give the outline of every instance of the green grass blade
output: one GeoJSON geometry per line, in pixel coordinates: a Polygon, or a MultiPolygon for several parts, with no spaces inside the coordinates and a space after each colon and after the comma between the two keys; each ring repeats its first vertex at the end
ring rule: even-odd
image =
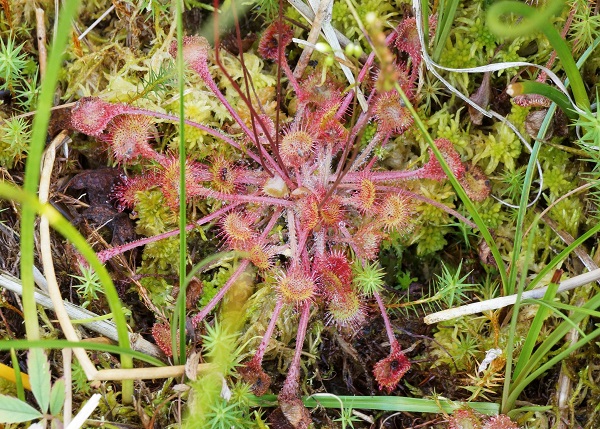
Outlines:
{"type": "Polygon", "coordinates": [[[527,288],[529,290],[536,288],[539,283],[562,261],[577,247],[593,236],[600,232],[600,224],[598,224],[580,236],[558,254],[543,268],[539,272],[529,284],[527,288]]]}
{"type": "MultiPolygon", "coordinates": [[[[528,331],[527,336],[523,345],[512,375],[513,380],[517,377],[526,363],[529,359],[536,344],[545,319],[549,312],[549,309],[544,306],[540,306],[528,331]]],[[[550,283],[544,295],[545,300],[551,301],[554,297],[558,288],[558,283],[550,283]]]]}
{"type": "Polygon", "coordinates": [[[417,126],[424,137],[429,147],[433,152],[436,157],[458,196],[477,226],[480,233],[490,248],[493,257],[498,267],[500,277],[503,285],[506,285],[508,281],[502,257],[486,224],[478,212],[475,206],[466,193],[448,165],[442,154],[435,144],[434,140],[429,133],[426,126],[418,115],[408,98],[401,88],[398,83],[395,83],[395,89],[399,94],[405,106],[410,112],[417,126]]]}
{"type": "MultiPolygon", "coordinates": [[[[560,312],[556,305],[558,303],[553,301],[535,300],[523,300],[521,304],[530,304],[539,305],[552,312],[558,317],[562,319],[571,326],[571,328],[576,330],[581,334],[579,335],[585,336],[585,332],[571,320],[569,316],[561,311],[560,312]]],[[[600,314],[600,312],[597,312],[589,310],[584,310],[581,312],[587,315],[591,313],[600,314]]]]}
{"type": "MultiPolygon", "coordinates": [[[[519,394],[527,385],[532,379],[532,374],[541,374],[540,369],[536,369],[537,367],[551,351],[554,346],[565,336],[572,327],[572,323],[578,324],[587,316],[584,311],[571,315],[569,323],[563,322],[554,329],[554,330],[538,347],[510,387],[510,391],[505,404],[503,401],[503,409],[506,411],[512,409],[519,394]],[[528,380],[526,384],[524,380],[528,380]]],[[[596,294],[581,307],[587,310],[594,310],[600,307],[600,294],[596,294]]],[[[543,365],[547,371],[550,362],[558,362],[555,357],[543,365]]],[[[575,344],[583,345],[587,343],[581,340],[575,344]]],[[[593,337],[588,338],[588,342],[597,336],[594,333],[593,337]]],[[[572,347],[568,347],[571,351],[576,350],[572,347]]],[[[564,355],[562,351],[560,355],[564,355]]]]}
{"type": "Polygon", "coordinates": [[[574,111],[572,103],[565,94],[554,87],[547,84],[535,81],[521,81],[516,83],[512,84],[507,87],[507,94],[514,97],[514,96],[528,94],[539,94],[549,99],[558,105],[561,109],[571,120],[575,120],[578,118],[578,114],[574,111]]]}
{"type": "Polygon", "coordinates": [[[571,346],[561,352],[546,362],[528,376],[521,379],[514,383],[513,387],[507,402],[511,407],[514,406],[519,395],[526,387],[538,377],[558,363],[565,359],[572,353],[581,347],[589,343],[599,336],[600,336],[600,328],[598,328],[571,346]]]}
{"type": "MultiPolygon", "coordinates": [[[[467,402],[451,401],[443,399],[412,398],[392,396],[336,396],[328,394],[316,394],[309,397],[303,398],[304,404],[308,407],[340,408],[340,400],[345,408],[349,408],[371,410],[378,410],[394,412],[449,413],[457,409],[465,407],[469,407],[478,412],[488,415],[494,415],[499,413],[499,405],[495,403],[479,402],[467,402]]],[[[253,406],[275,406],[278,398],[274,395],[264,395],[260,397],[252,397],[251,401],[253,406]]]]}
{"type": "MultiPolygon", "coordinates": [[[[438,25],[436,30],[434,46],[435,46],[432,56],[433,60],[438,63],[450,32],[459,3],[459,0],[450,0],[446,1],[440,2],[438,13],[438,25]]],[[[428,9],[422,8],[425,12],[428,9]]],[[[425,20],[427,20],[426,16],[425,20]]]]}
{"type": "Polygon", "coordinates": [[[580,307],[555,301],[550,302],[546,302],[542,300],[524,300],[523,303],[528,302],[537,303],[542,305],[547,304],[550,308],[561,309],[567,311],[575,312],[579,312],[587,316],[591,316],[596,318],[600,318],[600,312],[593,310],[580,307]]]}
{"type": "Polygon", "coordinates": [[[579,107],[589,110],[590,104],[586,89],[569,47],[558,31],[552,24],[552,17],[564,7],[564,2],[560,0],[553,0],[541,9],[531,7],[518,1],[503,1],[493,4],[489,9],[487,15],[487,24],[491,31],[498,35],[505,37],[516,37],[531,33],[537,30],[542,31],[556,52],[561,61],[561,64],[571,83],[574,98],[579,107]],[[500,17],[507,14],[515,14],[526,18],[516,26],[510,26],[501,21],[500,17]]]}
{"type": "MultiPolygon", "coordinates": [[[[178,314],[179,322],[178,327],[172,326],[172,330],[178,328],[179,332],[179,349],[173,349],[174,360],[176,364],[181,364],[185,363],[186,355],[186,328],[186,306],[186,267],[187,257],[186,230],[187,222],[186,211],[187,207],[186,200],[186,151],[184,130],[185,124],[185,114],[184,91],[185,87],[184,74],[183,41],[183,22],[182,18],[183,10],[183,3],[177,0],[176,5],[177,35],[177,55],[176,62],[178,82],[179,100],[179,163],[180,167],[179,184],[179,228],[181,232],[179,235],[179,296],[181,297],[180,304],[175,310],[178,314]],[[180,350],[178,356],[176,350],[180,350]]],[[[176,334],[171,337],[175,338],[176,334]]]]}
{"type": "MultiPolygon", "coordinates": [[[[505,376],[502,394],[502,408],[504,414],[507,410],[506,405],[512,378],[512,371],[515,334],[517,330],[519,310],[521,304],[522,294],[525,288],[526,275],[522,275],[518,286],[515,304],[513,305],[511,321],[509,329],[509,333],[505,350],[506,361],[505,368],[505,376]]],[[[525,254],[522,263],[522,268],[524,273],[526,274],[533,255],[531,251],[533,246],[533,242],[535,235],[535,229],[538,225],[534,223],[528,242],[525,254]]],[[[516,272],[516,268],[511,271],[516,272]]]]}
{"type": "Polygon", "coordinates": [[[17,392],[17,397],[23,401],[25,401],[25,395],[22,377],[18,359],[14,348],[10,348],[11,360],[12,365],[15,375],[15,381],[17,392]]]}
{"type": "MultiPolygon", "coordinates": [[[[71,29],[71,22],[74,18],[79,4],[79,0],[68,0],[64,2],[58,18],[58,24],[52,47],[48,59],[46,73],[42,82],[36,113],[33,122],[31,140],[26,163],[24,182],[24,190],[31,195],[37,194],[40,174],[41,158],[45,145],[50,114],[62,61],[63,54],[71,29]]],[[[34,293],[33,267],[34,263],[34,237],[35,209],[28,205],[23,205],[21,219],[21,235],[20,242],[21,260],[20,264],[23,289],[22,299],[25,317],[25,326],[28,338],[33,339],[39,338],[39,328],[34,293]]]]}
{"type": "Polygon", "coordinates": [[[153,357],[134,350],[116,345],[90,342],[74,342],[66,340],[50,339],[48,340],[8,340],[0,341],[0,350],[8,350],[12,349],[19,350],[23,350],[31,348],[55,349],[72,348],[82,348],[88,350],[101,351],[116,354],[127,355],[131,357],[158,367],[166,366],[163,362],[153,357]]]}

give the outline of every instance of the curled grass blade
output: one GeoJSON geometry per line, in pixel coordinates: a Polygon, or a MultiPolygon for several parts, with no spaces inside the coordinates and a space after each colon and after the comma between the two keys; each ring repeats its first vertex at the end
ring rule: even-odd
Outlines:
{"type": "Polygon", "coordinates": [[[589,110],[590,105],[586,89],[581,76],[568,46],[552,23],[552,17],[562,9],[564,5],[563,0],[553,0],[541,9],[536,9],[518,1],[502,1],[494,4],[488,9],[487,18],[487,24],[491,31],[498,35],[506,37],[515,37],[531,33],[539,30],[543,32],[561,60],[561,64],[571,83],[574,97],[577,104],[580,108],[589,110]],[[509,26],[501,21],[501,17],[508,14],[516,14],[525,18],[521,23],[515,26],[509,26]]]}

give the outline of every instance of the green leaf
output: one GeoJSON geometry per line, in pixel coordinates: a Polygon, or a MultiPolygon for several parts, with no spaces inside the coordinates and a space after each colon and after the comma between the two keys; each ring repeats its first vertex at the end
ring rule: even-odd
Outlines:
{"type": "Polygon", "coordinates": [[[51,375],[50,368],[44,349],[34,348],[28,352],[28,369],[30,380],[31,389],[39,406],[42,413],[46,413],[48,409],[50,399],[51,383],[51,375]]]}
{"type": "Polygon", "coordinates": [[[4,395],[0,395],[0,423],[18,423],[40,418],[44,415],[28,404],[16,398],[4,395]]]}
{"type": "Polygon", "coordinates": [[[54,416],[58,416],[64,404],[65,400],[65,380],[61,377],[55,381],[52,387],[50,394],[50,413],[54,416]]]}

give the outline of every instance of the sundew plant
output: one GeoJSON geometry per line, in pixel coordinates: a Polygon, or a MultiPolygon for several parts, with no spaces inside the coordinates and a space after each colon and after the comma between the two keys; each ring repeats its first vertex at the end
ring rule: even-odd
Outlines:
{"type": "MultiPolygon", "coordinates": [[[[391,393],[410,366],[388,320],[381,294],[384,283],[378,260],[380,244],[392,234],[403,236],[415,230],[415,201],[433,201],[406,188],[405,184],[416,181],[443,181],[447,178],[434,154],[421,166],[404,170],[384,171],[377,167],[379,155],[389,140],[403,134],[414,122],[400,95],[388,82],[397,81],[410,100],[414,98],[420,61],[413,18],[407,18],[381,44],[380,49],[387,54],[387,63],[373,74],[374,53],[356,75],[369,104],[364,111],[356,101],[356,89],[347,89],[331,75],[313,71],[296,79],[284,53],[294,34],[291,27],[279,19],[266,29],[257,48],[259,56],[278,65],[292,92],[296,108],[284,107],[280,99],[270,115],[255,97],[249,77],[244,75],[242,87],[231,77],[230,83],[243,103],[241,108],[232,105],[213,78],[213,72],[228,74],[221,55],[200,36],[186,36],[183,40],[183,60],[234,120],[235,135],[186,119],[186,126],[202,131],[230,149],[201,159],[189,156],[184,164],[186,204],[204,200],[212,213],[194,222],[197,226],[213,222],[222,247],[241,255],[241,261],[212,299],[191,318],[191,325],[198,328],[249,266],[253,266],[276,299],[268,325],[255,355],[238,370],[257,396],[267,392],[271,379],[262,369],[262,359],[283,309],[291,308],[299,315],[295,353],[278,397],[283,414],[298,427],[307,427],[311,419],[300,399],[300,371],[302,348],[312,315],[344,330],[355,330],[366,321],[369,301],[375,302],[384,321],[390,349],[389,356],[377,363],[372,370],[380,389],[391,393]],[[364,139],[364,128],[371,123],[377,125],[373,134],[364,139]],[[210,67],[213,53],[219,68],[210,67]]],[[[142,173],[123,178],[111,193],[121,209],[135,210],[143,192],[158,190],[173,213],[179,205],[180,160],[174,153],[157,151],[152,144],[152,128],[157,120],[178,121],[174,116],[121,103],[112,104],[90,96],[78,101],[71,113],[72,128],[104,142],[116,163],[144,165],[142,173]]],[[[454,173],[475,200],[483,200],[489,192],[480,172],[473,176],[449,141],[441,138],[435,143],[454,173]]],[[[164,334],[169,328],[158,323],[153,330],[169,355],[173,351],[164,334]]],[[[107,260],[131,245],[100,252],[101,260],[107,260]]],[[[179,52],[174,41],[169,51],[174,59],[179,52]]],[[[144,244],[156,239],[151,237],[134,244],[144,244]]]]}
{"type": "MultiPolygon", "coordinates": [[[[594,54],[600,44],[599,7],[588,3],[489,1],[392,2],[337,0],[332,2],[259,0],[224,2],[99,2],[78,7],[75,0],[65,1],[46,65],[42,30],[54,16],[41,8],[34,12],[27,2],[0,2],[0,90],[0,196],[10,200],[0,211],[0,286],[22,282],[23,312],[8,298],[1,306],[3,350],[11,349],[12,367],[0,364],[0,378],[15,375],[18,399],[0,395],[0,424],[39,419],[70,427],[69,395],[55,395],[50,416],[38,395],[50,389],[50,373],[80,400],[97,389],[96,405],[105,420],[117,424],[140,420],[146,428],[179,424],[189,428],[418,426],[424,412],[431,427],[488,429],[543,428],[546,415],[566,427],[599,391],[595,319],[600,298],[593,286],[581,287],[600,276],[594,239],[600,230],[597,217],[598,116],[594,95],[600,63],[594,54]],[[18,350],[33,347],[65,349],[31,362],[27,369],[39,407],[27,406],[18,350]],[[57,319],[39,312],[32,276],[39,261],[57,319]],[[97,324],[119,345],[78,341],[97,324]],[[71,378],[70,346],[77,360],[71,378]],[[22,407],[26,414],[17,417],[9,407],[22,407]],[[50,235],[50,225],[69,242],[50,235]],[[26,110],[38,104],[33,122],[26,110]],[[581,262],[589,272],[579,276],[581,262]]],[[[595,427],[600,411],[593,405],[586,428],[595,427]]]]}

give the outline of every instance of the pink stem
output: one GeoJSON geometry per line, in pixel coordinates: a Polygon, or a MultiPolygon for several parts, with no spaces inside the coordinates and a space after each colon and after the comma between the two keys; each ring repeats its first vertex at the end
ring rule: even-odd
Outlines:
{"type": "MultiPolygon", "coordinates": [[[[259,146],[260,142],[256,141],[255,135],[245,124],[238,114],[233,108],[225,97],[221,92],[212,78],[208,79],[204,79],[205,83],[209,86],[210,89],[217,97],[230,113],[243,131],[253,143],[257,146],[258,150],[262,150],[259,146]]],[[[281,169],[278,163],[265,151],[261,154],[266,158],[271,166],[282,178],[286,178],[287,176],[281,169]]],[[[262,124],[261,126],[266,135],[267,130],[262,124]]]]}
{"type": "Polygon", "coordinates": [[[285,396],[294,397],[298,396],[300,372],[300,363],[302,350],[307,328],[310,312],[310,302],[305,302],[301,312],[296,339],[295,353],[291,364],[289,368],[287,377],[280,392],[280,396],[285,396]]]}
{"type": "Polygon", "coordinates": [[[262,366],[262,361],[271,337],[272,337],[276,324],[278,318],[281,310],[283,306],[283,301],[280,297],[276,302],[269,324],[264,334],[260,344],[253,358],[253,360],[258,366],[262,366]]]}
{"type": "MultiPolygon", "coordinates": [[[[222,140],[229,144],[236,149],[242,150],[242,149],[237,142],[228,136],[208,126],[186,119],[184,121],[185,124],[206,132],[214,137],[222,140]]],[[[130,114],[148,116],[167,120],[177,122],[180,119],[176,116],[144,109],[130,107],[123,113],[130,114]]],[[[259,159],[257,155],[251,152],[245,152],[256,161],[259,162],[259,159]]]]}
{"type": "MultiPolygon", "coordinates": [[[[346,176],[352,171],[358,169],[362,165],[373,150],[377,144],[379,144],[383,139],[384,135],[378,132],[377,132],[371,141],[368,145],[362,152],[358,158],[352,163],[352,165],[346,174],[346,176]]],[[[389,134],[384,138],[389,138],[389,134]]]]}
{"type": "Polygon", "coordinates": [[[251,262],[248,260],[243,260],[238,267],[227,281],[221,288],[219,291],[201,311],[194,316],[191,320],[193,326],[196,327],[221,300],[238,278],[242,274],[249,264],[251,262]]]}
{"type": "Polygon", "coordinates": [[[215,191],[211,189],[200,187],[199,186],[193,188],[192,192],[196,195],[213,198],[225,201],[251,203],[264,203],[277,206],[287,207],[291,207],[295,204],[291,201],[272,197],[264,197],[252,195],[231,194],[215,191]]]}
{"type": "Polygon", "coordinates": [[[394,334],[382,299],[379,293],[375,291],[373,294],[377,302],[384,321],[385,326],[387,335],[389,339],[391,349],[393,350],[397,343],[397,341],[394,334]]]}
{"type": "MultiPolygon", "coordinates": [[[[136,240],[129,243],[101,251],[97,255],[101,262],[105,262],[110,259],[129,250],[170,237],[178,235],[180,232],[179,228],[161,234],[136,240]]],[[[233,203],[216,211],[213,213],[204,217],[193,223],[186,226],[186,231],[191,231],[194,227],[208,223],[230,210],[241,204],[242,203],[233,203]]]]}
{"type": "MultiPolygon", "coordinates": [[[[183,123],[206,132],[211,135],[226,142],[235,148],[243,151],[255,161],[260,164],[261,162],[260,157],[254,153],[246,149],[242,149],[236,141],[222,133],[210,127],[190,120],[185,119],[183,123]]],[[[137,108],[130,108],[124,113],[141,115],[154,117],[171,121],[178,122],[179,118],[175,116],[158,112],[137,108]]],[[[263,155],[282,178],[288,177],[283,172],[279,166],[267,152],[263,151],[263,155]]],[[[244,125],[242,128],[248,136],[256,145],[261,144],[254,142],[253,133],[244,125]]],[[[222,98],[224,96],[219,92],[222,98]]],[[[225,105],[230,107],[229,104],[225,105]]]]}
{"type": "Polygon", "coordinates": [[[254,140],[254,135],[249,129],[243,121],[239,115],[233,108],[229,102],[225,97],[212,78],[208,79],[203,79],[206,84],[213,93],[226,108],[231,115],[238,124],[242,129],[245,134],[256,144],[260,144],[254,140]]]}
{"type": "MultiPolygon", "coordinates": [[[[410,171],[392,171],[374,172],[369,174],[369,179],[375,182],[381,182],[399,180],[413,180],[422,178],[422,168],[410,171]]],[[[345,175],[343,179],[343,183],[349,183],[358,182],[363,179],[361,172],[353,172],[345,175]]]]}
{"type": "Polygon", "coordinates": [[[304,92],[303,91],[300,87],[298,81],[294,75],[285,57],[282,57],[281,66],[288,79],[294,90],[297,96],[304,92]]]}

